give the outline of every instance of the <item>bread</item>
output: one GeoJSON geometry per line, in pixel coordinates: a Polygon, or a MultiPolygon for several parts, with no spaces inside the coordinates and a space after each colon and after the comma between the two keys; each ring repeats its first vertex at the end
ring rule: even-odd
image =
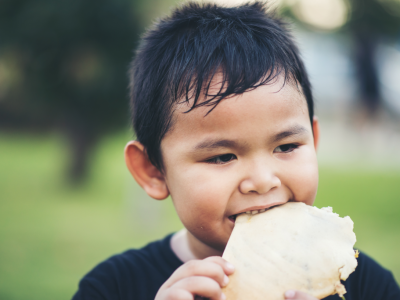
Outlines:
{"type": "Polygon", "coordinates": [[[320,209],[297,202],[290,202],[285,204],[255,215],[249,214],[242,214],[237,216],[234,229],[222,257],[235,266],[235,271],[230,277],[230,282],[223,290],[228,300],[283,300],[285,291],[291,289],[303,291],[319,299],[337,293],[342,297],[346,290],[339,280],[346,280],[355,269],[357,265],[356,255],[353,249],[356,239],[353,229],[353,223],[350,217],[341,218],[329,208],[320,209]]]}

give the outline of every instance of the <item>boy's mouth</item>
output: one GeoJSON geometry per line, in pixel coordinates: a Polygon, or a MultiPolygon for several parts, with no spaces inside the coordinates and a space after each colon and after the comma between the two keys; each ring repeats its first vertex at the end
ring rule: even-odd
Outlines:
{"type": "Polygon", "coordinates": [[[280,204],[276,204],[278,205],[269,206],[271,207],[255,210],[250,210],[236,214],[232,215],[228,217],[231,222],[235,223],[236,218],[238,215],[243,213],[248,214],[254,215],[257,214],[262,213],[277,206],[282,205],[280,204]]]}
{"type": "Polygon", "coordinates": [[[229,216],[228,218],[233,222],[235,222],[237,216],[244,213],[246,214],[250,214],[253,215],[258,214],[264,212],[270,208],[263,208],[265,209],[255,210],[251,210],[244,212],[229,216]]]}
{"type": "Polygon", "coordinates": [[[235,223],[236,218],[238,214],[230,216],[227,218],[234,223],[235,223]]]}

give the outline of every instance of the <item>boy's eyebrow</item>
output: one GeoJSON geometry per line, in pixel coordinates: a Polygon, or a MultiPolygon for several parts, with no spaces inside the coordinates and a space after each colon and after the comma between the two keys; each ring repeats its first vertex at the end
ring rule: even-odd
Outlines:
{"type": "Polygon", "coordinates": [[[294,125],[294,126],[286,130],[275,135],[272,139],[273,142],[277,142],[289,136],[308,132],[308,130],[304,127],[300,125],[294,125]]]}
{"type": "Polygon", "coordinates": [[[235,148],[239,147],[239,143],[233,140],[223,139],[222,140],[218,139],[216,140],[206,140],[196,145],[193,150],[212,149],[223,147],[226,148],[235,148]]]}
{"type": "MultiPolygon", "coordinates": [[[[203,141],[196,145],[193,149],[194,151],[199,150],[206,149],[225,148],[239,148],[245,146],[241,144],[234,140],[224,139],[208,139],[204,141],[203,141]]],[[[281,140],[289,136],[308,132],[308,130],[304,127],[300,125],[293,125],[295,126],[291,127],[284,131],[279,133],[272,137],[272,142],[276,142],[281,140]]]]}

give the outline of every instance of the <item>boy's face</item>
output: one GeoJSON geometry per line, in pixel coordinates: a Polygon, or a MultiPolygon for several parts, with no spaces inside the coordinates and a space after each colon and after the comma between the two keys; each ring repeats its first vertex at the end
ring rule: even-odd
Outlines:
{"type": "Polygon", "coordinates": [[[318,178],[317,161],[313,133],[309,118],[307,104],[305,98],[293,85],[288,83],[282,88],[283,80],[279,79],[276,83],[259,87],[252,91],[223,100],[211,113],[205,116],[210,107],[199,107],[188,113],[182,113],[188,109],[185,103],[174,112],[175,120],[173,127],[162,140],[161,147],[165,171],[165,181],[180,219],[189,232],[201,242],[219,251],[223,251],[234,226],[234,216],[240,213],[262,209],[292,201],[300,201],[312,206],[317,192],[318,178]]]}

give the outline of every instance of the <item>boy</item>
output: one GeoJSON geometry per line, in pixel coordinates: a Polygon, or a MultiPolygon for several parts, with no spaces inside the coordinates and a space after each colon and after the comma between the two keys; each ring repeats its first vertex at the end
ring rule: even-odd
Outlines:
{"type": "MultiPolygon", "coordinates": [[[[291,201],[300,201],[312,206],[316,195],[318,182],[318,170],[316,152],[319,136],[319,126],[313,112],[313,101],[309,81],[297,49],[282,22],[266,10],[264,4],[257,3],[231,8],[189,3],[174,11],[171,17],[162,20],[144,36],[131,69],[131,94],[133,122],[138,141],[129,142],[125,150],[126,164],[136,181],[153,198],[161,200],[170,196],[185,229],[138,250],[131,250],[106,260],[83,278],[74,299],[172,299],[187,300],[203,297],[215,300],[226,299],[220,289],[229,282],[228,276],[234,272],[234,267],[220,257],[230,236],[237,214],[249,211],[259,211],[291,201]]],[[[361,253],[358,268],[345,283],[347,300],[388,299],[400,299],[400,291],[391,274],[361,253]]],[[[316,299],[301,292],[288,290],[285,295],[286,299],[316,299]]],[[[337,295],[325,299],[339,299],[337,295]]]]}

